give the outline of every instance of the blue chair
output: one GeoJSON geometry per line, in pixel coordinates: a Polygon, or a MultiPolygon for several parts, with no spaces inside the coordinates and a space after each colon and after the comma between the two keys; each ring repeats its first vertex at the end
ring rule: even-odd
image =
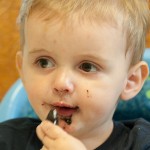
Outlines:
{"type": "Polygon", "coordinates": [[[31,106],[28,100],[26,92],[24,88],[21,80],[19,78],[14,84],[8,91],[0,104],[0,122],[10,119],[17,118],[25,117],[29,117],[38,118],[31,106]]]}
{"type": "MultiPolygon", "coordinates": [[[[26,92],[20,79],[18,79],[14,84],[8,91],[0,104],[0,122],[10,119],[14,118],[27,117],[38,118],[31,106],[28,100],[26,92]]],[[[150,121],[150,74],[144,85],[140,93],[130,101],[126,102],[120,100],[119,104],[116,111],[114,115],[114,119],[117,120],[122,120],[133,119],[137,118],[142,117],[150,121]]],[[[145,51],[143,59],[148,62],[150,68],[150,49],[145,51]]]]}

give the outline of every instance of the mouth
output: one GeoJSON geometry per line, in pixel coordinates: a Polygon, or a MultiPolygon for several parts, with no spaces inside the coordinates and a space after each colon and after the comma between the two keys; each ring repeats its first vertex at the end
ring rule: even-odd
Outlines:
{"type": "Polygon", "coordinates": [[[74,114],[75,113],[79,110],[79,107],[77,106],[72,106],[62,103],[57,103],[53,104],[53,110],[54,108],[57,112],[58,121],[59,119],[62,120],[64,120],[69,126],[72,122],[72,117],[74,114]]]}
{"type": "Polygon", "coordinates": [[[58,115],[58,116],[63,117],[70,117],[71,116],[78,111],[79,107],[77,106],[73,106],[66,104],[62,102],[58,102],[60,103],[55,103],[52,105],[55,110],[56,108],[58,115]]]}
{"type": "Polygon", "coordinates": [[[57,109],[58,114],[61,118],[66,117],[71,117],[74,113],[78,111],[79,107],[70,107],[62,106],[64,107],[60,106],[55,107],[56,111],[57,109]]]}

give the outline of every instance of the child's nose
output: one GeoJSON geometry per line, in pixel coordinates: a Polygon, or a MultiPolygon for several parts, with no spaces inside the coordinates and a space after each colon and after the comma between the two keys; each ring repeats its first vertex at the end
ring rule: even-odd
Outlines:
{"type": "Polygon", "coordinates": [[[72,77],[69,73],[65,72],[60,72],[62,73],[59,73],[56,75],[54,80],[53,81],[53,92],[58,95],[61,96],[65,96],[67,94],[72,94],[74,90],[74,86],[72,77]]]}

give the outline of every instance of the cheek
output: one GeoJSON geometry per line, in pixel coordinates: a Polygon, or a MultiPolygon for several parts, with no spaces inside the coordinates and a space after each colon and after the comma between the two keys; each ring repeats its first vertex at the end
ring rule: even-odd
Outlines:
{"type": "Polygon", "coordinates": [[[92,119],[99,118],[103,118],[103,117],[111,115],[113,113],[116,106],[117,101],[118,97],[118,95],[117,94],[112,92],[113,93],[106,92],[106,90],[104,91],[99,89],[97,90],[93,90],[87,89],[89,90],[86,90],[85,98],[83,106],[84,114],[84,116],[87,116],[86,120],[87,119],[91,118],[92,119]]]}
{"type": "Polygon", "coordinates": [[[28,94],[28,96],[31,101],[32,102],[41,100],[42,97],[43,99],[45,95],[46,85],[42,78],[43,77],[38,76],[36,72],[32,71],[30,70],[32,69],[26,69],[28,67],[24,67],[24,71],[25,69],[23,79],[23,80],[25,88],[28,94]]]}
{"type": "Polygon", "coordinates": [[[36,82],[32,80],[32,82],[30,79],[30,83],[28,80],[28,82],[24,82],[24,85],[26,90],[28,94],[29,99],[32,101],[36,101],[37,100],[38,102],[39,97],[42,97],[40,96],[42,92],[42,85],[41,87],[38,83],[37,85],[38,82],[36,82]]]}
{"type": "Polygon", "coordinates": [[[45,89],[46,89],[44,85],[41,84],[41,82],[36,82],[32,81],[30,82],[26,82],[24,83],[26,91],[27,91],[29,102],[30,100],[30,103],[37,114],[42,120],[44,119],[48,111],[46,110],[50,108],[45,108],[45,106],[43,106],[43,102],[46,98],[45,89]]]}

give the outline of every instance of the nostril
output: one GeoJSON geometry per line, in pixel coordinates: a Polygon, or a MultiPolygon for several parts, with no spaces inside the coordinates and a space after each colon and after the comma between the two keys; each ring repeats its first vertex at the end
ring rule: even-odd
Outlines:
{"type": "Polygon", "coordinates": [[[54,88],[54,91],[56,92],[60,91],[56,88],[54,88]]]}
{"type": "Polygon", "coordinates": [[[65,91],[61,91],[64,92],[68,93],[70,91],[67,89],[63,90],[65,91]]]}
{"type": "Polygon", "coordinates": [[[63,96],[70,93],[71,92],[67,89],[60,89],[54,88],[54,93],[60,96],[63,96]]]}

